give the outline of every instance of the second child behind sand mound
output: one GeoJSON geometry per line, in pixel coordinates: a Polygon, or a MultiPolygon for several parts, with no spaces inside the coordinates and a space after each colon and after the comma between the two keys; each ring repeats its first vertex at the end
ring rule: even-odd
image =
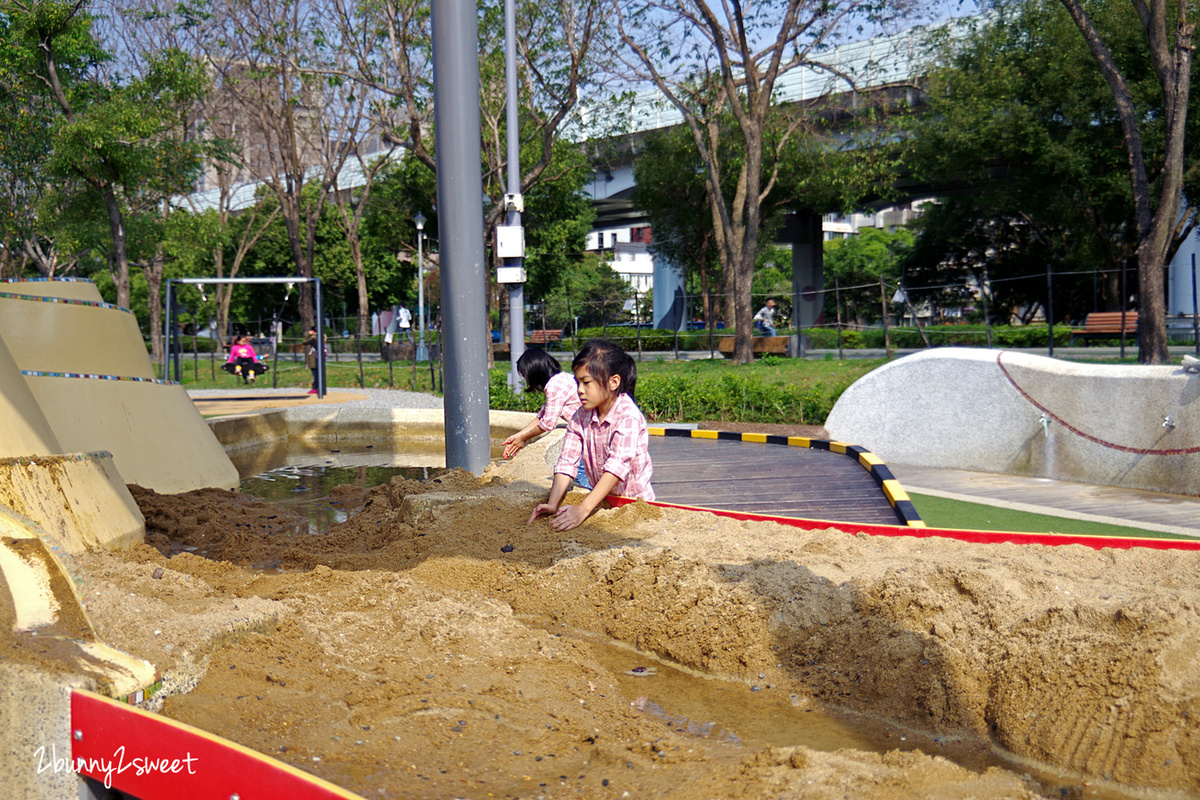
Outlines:
{"type": "Polygon", "coordinates": [[[542,515],[552,515],[551,527],[558,531],[570,530],[582,524],[606,496],[613,493],[626,497],[653,500],[655,496],[650,483],[652,466],[648,450],[647,422],[632,398],[636,382],[636,364],[620,347],[605,340],[591,340],[582,347],[572,363],[582,407],[574,414],[568,426],[548,501],[537,506],[529,519],[529,524],[542,515]],[[561,505],[581,462],[593,488],[579,505],[561,505]]]}

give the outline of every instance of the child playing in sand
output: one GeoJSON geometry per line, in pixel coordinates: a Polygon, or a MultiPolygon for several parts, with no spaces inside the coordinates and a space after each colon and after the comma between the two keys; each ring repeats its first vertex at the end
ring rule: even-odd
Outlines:
{"type": "MultiPolygon", "coordinates": [[[[560,418],[568,423],[581,406],[577,385],[573,376],[563,372],[557,360],[542,349],[530,348],[525,351],[517,361],[517,371],[526,382],[528,391],[542,391],[545,395],[546,401],[536,418],[523,429],[505,440],[503,444],[503,458],[511,458],[530,440],[541,433],[553,430],[560,418]]],[[[591,489],[582,463],[575,478],[581,488],[591,489]]]]}
{"type": "Polygon", "coordinates": [[[647,422],[632,398],[636,382],[636,364],[619,346],[604,340],[591,340],[582,347],[572,363],[582,407],[573,416],[569,424],[548,500],[534,508],[529,524],[542,515],[552,515],[551,527],[558,531],[570,530],[581,525],[609,493],[652,501],[655,496],[650,483],[652,467],[648,451],[647,422]],[[560,506],[581,461],[593,488],[579,505],[560,506]]]}

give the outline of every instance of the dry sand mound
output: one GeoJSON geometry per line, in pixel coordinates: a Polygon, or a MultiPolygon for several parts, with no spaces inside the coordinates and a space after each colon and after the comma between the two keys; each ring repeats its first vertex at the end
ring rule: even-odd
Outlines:
{"type": "Polygon", "coordinates": [[[110,643],[162,666],[174,691],[162,711],[301,767],[369,797],[918,798],[1104,796],[1103,781],[1200,793],[1200,614],[1197,554],[995,545],[816,532],[637,504],[600,511],[580,529],[563,534],[527,519],[542,490],[450,472],[428,482],[402,481],[340,497],[358,511],[324,537],[300,533],[289,514],[228,492],[206,491],[171,497],[136,490],[152,543],[131,554],[89,553],[78,560],[95,626],[110,643]],[[652,699],[654,678],[629,677],[621,664],[655,665],[655,657],[725,679],[732,703],[761,708],[768,718],[828,707],[873,720],[881,738],[912,750],[879,753],[773,745],[764,736],[722,733],[652,699]],[[1050,766],[1052,773],[962,768],[939,755],[976,756],[992,744],[1050,766]],[[624,662],[576,631],[628,643],[624,662]]]}

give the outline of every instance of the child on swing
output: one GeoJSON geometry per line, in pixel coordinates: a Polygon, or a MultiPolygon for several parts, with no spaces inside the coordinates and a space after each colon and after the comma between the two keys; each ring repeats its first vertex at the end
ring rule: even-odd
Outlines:
{"type": "Polygon", "coordinates": [[[529,524],[542,515],[551,515],[551,527],[557,531],[571,530],[583,523],[605,497],[613,493],[627,497],[652,500],[656,497],[650,484],[652,466],[648,451],[647,422],[632,398],[636,382],[636,364],[619,346],[605,340],[591,340],[580,349],[572,364],[582,406],[570,420],[548,500],[534,508],[529,524]],[[581,461],[593,488],[580,504],[565,506],[561,504],[581,461]]]}

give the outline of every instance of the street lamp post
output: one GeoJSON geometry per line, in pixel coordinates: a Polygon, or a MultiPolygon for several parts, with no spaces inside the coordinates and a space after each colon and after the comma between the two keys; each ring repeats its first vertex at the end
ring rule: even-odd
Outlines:
{"type": "Polygon", "coordinates": [[[423,276],[423,230],[426,220],[423,214],[418,211],[414,218],[414,222],[417,230],[418,246],[418,257],[417,261],[418,273],[418,317],[419,337],[414,359],[416,361],[428,361],[428,353],[425,340],[425,322],[423,276]]]}

